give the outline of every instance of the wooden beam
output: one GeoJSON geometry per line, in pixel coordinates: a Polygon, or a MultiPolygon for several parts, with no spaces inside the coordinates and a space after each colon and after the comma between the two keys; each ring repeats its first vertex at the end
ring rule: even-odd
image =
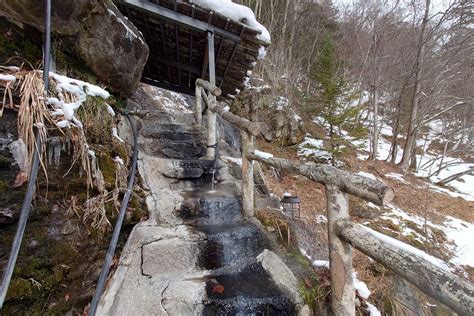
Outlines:
{"type": "Polygon", "coordinates": [[[142,11],[149,13],[172,22],[177,23],[190,28],[202,31],[210,31],[219,35],[230,39],[238,43],[241,41],[240,36],[234,34],[229,32],[213,26],[205,22],[195,19],[183,14],[174,11],[149,1],[137,0],[121,0],[120,3],[131,6],[142,11]]]}
{"type": "Polygon", "coordinates": [[[360,224],[356,224],[346,220],[336,222],[336,233],[354,247],[402,277],[414,285],[424,293],[449,307],[460,315],[474,315],[474,285],[460,278],[449,271],[441,269],[430,262],[414,254],[398,248],[386,242],[382,241],[370,230],[360,224]]]}
{"type": "Polygon", "coordinates": [[[325,185],[331,185],[339,187],[342,191],[378,205],[385,205],[392,201],[394,197],[394,191],[381,181],[367,178],[327,165],[317,164],[310,162],[306,163],[292,162],[293,161],[277,158],[264,158],[253,153],[248,158],[267,164],[282,170],[302,175],[316,182],[319,182],[325,185]]]}

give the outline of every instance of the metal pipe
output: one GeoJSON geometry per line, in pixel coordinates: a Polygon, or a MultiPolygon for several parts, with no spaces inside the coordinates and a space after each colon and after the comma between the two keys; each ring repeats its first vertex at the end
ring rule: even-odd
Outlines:
{"type": "Polygon", "coordinates": [[[111,263],[113,258],[123,222],[126,209],[127,208],[133,185],[135,179],[135,175],[137,167],[138,152],[137,139],[137,133],[135,127],[129,114],[125,114],[131,126],[133,135],[134,145],[131,171],[129,175],[127,189],[124,196],[116,223],[108,250],[106,256],[103,268],[98,281],[97,287],[92,300],[88,315],[94,316],[96,313],[99,301],[105,286],[105,282],[109,273],[111,263]]]}
{"type": "MultiPolygon", "coordinates": [[[[35,147],[31,163],[27,189],[24,197],[17,229],[14,238],[8,261],[2,277],[2,281],[0,289],[0,310],[2,309],[13,273],[21,245],[29,215],[32,200],[35,189],[35,185],[40,161],[40,152],[42,145],[41,135],[37,130],[35,138],[35,147]]],[[[44,66],[43,77],[45,90],[44,91],[46,98],[48,94],[49,78],[50,54],[50,43],[51,39],[50,35],[51,17],[51,0],[46,0],[45,21],[45,41],[43,58],[44,66]]]]}

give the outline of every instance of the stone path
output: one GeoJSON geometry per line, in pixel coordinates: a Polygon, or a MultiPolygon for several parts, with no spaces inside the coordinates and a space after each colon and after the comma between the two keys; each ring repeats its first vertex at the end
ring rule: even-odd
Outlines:
{"type": "MultiPolygon", "coordinates": [[[[277,256],[265,249],[268,245],[259,223],[242,218],[240,196],[240,183],[226,172],[226,166],[220,162],[218,176],[219,183],[214,191],[210,191],[212,161],[200,160],[205,153],[205,131],[195,124],[191,114],[159,112],[155,110],[139,121],[139,172],[150,195],[146,197],[151,219],[136,225],[123,251],[119,265],[102,297],[97,314],[105,315],[291,315],[303,305],[296,292],[297,284],[295,277],[277,256]]],[[[122,126],[121,135],[127,136],[126,126],[122,126]]]]}

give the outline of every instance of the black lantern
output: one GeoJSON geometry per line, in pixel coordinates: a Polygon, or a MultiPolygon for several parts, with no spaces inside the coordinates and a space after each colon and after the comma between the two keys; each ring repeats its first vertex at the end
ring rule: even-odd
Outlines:
{"type": "Polygon", "coordinates": [[[297,218],[300,218],[301,206],[301,201],[299,197],[295,196],[291,196],[291,194],[285,193],[282,200],[281,201],[284,213],[290,213],[291,211],[291,217],[295,219],[295,213],[297,218]]]}

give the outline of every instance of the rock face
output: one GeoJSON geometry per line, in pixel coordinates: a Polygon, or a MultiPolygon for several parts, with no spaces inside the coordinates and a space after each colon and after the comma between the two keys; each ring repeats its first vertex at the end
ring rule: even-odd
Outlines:
{"type": "Polygon", "coordinates": [[[233,105],[234,109],[239,115],[244,116],[248,115],[250,108],[253,107],[257,113],[257,121],[264,123],[264,129],[262,133],[266,140],[277,140],[282,146],[291,146],[299,143],[303,140],[305,133],[304,126],[302,120],[295,111],[290,100],[284,97],[276,95],[271,89],[262,79],[252,78],[249,83],[250,87],[249,89],[240,93],[233,105]]]}
{"type": "MultiPolygon", "coordinates": [[[[76,53],[94,72],[101,81],[105,83],[112,89],[125,95],[131,94],[138,85],[142,72],[148,56],[149,49],[139,31],[122,15],[111,1],[101,0],[63,0],[53,2],[52,9],[52,32],[65,36],[71,37],[70,43],[74,46],[69,50],[76,53]]],[[[22,27],[26,24],[44,32],[44,1],[28,0],[7,0],[0,2],[0,16],[4,16],[12,23],[22,27]]]]}

